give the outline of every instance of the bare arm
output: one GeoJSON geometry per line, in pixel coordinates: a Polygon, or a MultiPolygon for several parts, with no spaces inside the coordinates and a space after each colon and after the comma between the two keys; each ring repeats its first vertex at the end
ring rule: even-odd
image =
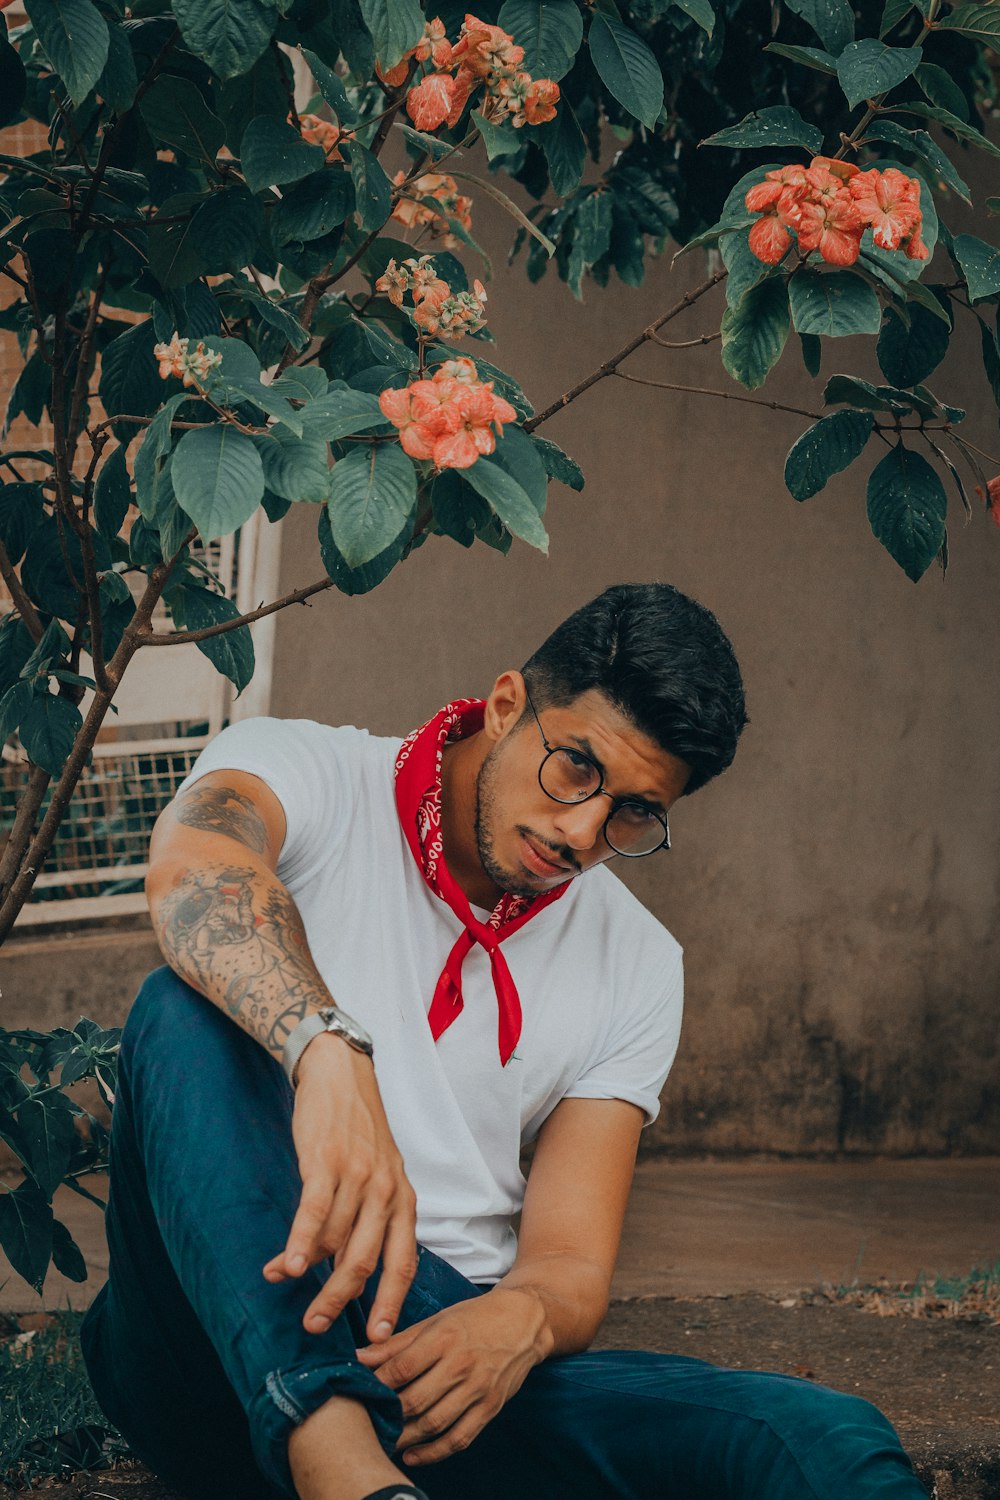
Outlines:
{"type": "MultiPolygon", "coordinates": [[[[158,820],[151,844],[147,891],[154,927],[164,956],[172,968],[279,1060],[288,1033],[310,1012],[334,1002],[311,957],[299,909],[275,871],[286,828],[280,803],[260,779],[233,770],[208,774],[172,802],[158,820]]],[[[284,1248],[263,1269],[269,1280],[281,1281],[336,1253],[337,1267],[305,1314],[304,1325],[311,1332],[323,1332],[362,1288],[382,1253],[385,1269],[368,1323],[369,1337],[378,1341],[392,1331],[416,1267],[415,1200],[387,1122],[370,1060],[338,1037],[323,1034],[310,1043],[300,1061],[292,1125],[303,1187],[300,1205],[284,1248]]]]}

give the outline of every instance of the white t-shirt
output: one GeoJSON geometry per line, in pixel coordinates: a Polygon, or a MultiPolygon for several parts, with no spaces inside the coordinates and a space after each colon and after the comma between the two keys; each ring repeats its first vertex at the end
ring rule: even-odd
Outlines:
{"type": "Polygon", "coordinates": [[[682,951],[676,941],[607,868],[599,867],[573,880],[569,891],[504,940],[502,949],[520,997],[524,1025],[514,1056],[504,1068],[498,1055],[497,1002],[487,955],[477,944],[465,959],[462,974],[464,1010],[435,1043],[426,1015],[446,958],[463,928],[451,910],[427,885],[403,837],[394,800],[394,763],[401,743],[350,726],[333,728],[310,721],[260,718],[231,725],[202,752],[183,787],[211,771],[234,769],[261,778],[281,802],[288,826],[277,872],[299,907],[314,960],[335,1001],[374,1036],[376,1074],[390,1126],[418,1200],[418,1240],[476,1283],[494,1282],[511,1267],[517,1246],[511,1220],[522,1206],[525,1184],[518,1158],[561,1098],[616,1098],[634,1102],[652,1122],[678,1042],[682,1003],[682,951]]]}

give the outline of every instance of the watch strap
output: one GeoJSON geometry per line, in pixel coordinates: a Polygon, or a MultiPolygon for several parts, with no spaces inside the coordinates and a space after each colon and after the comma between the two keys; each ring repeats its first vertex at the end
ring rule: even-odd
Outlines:
{"type": "Polygon", "coordinates": [[[290,1032],[284,1044],[282,1058],[282,1065],[292,1087],[297,1087],[297,1069],[305,1049],[315,1037],[325,1032],[341,1036],[349,1045],[368,1056],[373,1057],[373,1045],[370,1036],[356,1021],[335,1006],[321,1008],[308,1014],[290,1032]]]}

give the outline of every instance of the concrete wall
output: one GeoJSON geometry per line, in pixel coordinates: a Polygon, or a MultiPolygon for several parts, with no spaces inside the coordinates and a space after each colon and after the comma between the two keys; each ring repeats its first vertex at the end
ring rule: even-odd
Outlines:
{"type": "MultiPolygon", "coordinates": [[[[996,748],[1000,691],[994,648],[1000,535],[979,511],[967,527],[956,502],[951,515],[951,567],[945,580],[936,568],[915,588],[869,535],[861,472],[841,478],[804,506],[793,502],[782,485],[783,457],[807,418],[613,379],[603,381],[542,429],[577,458],[589,478],[583,496],[554,490],[547,519],[553,542],[548,560],[518,544],[506,561],[480,545],[467,553],[448,540],[431,540],[370,597],[352,600],[330,593],[279,617],[273,711],[403,733],[449,697],[487,690],[498,670],[517,665],[566,613],[613,581],[667,579],[711,606],[733,638],[746,678],[752,722],[732,771],[674,811],[672,853],[621,868],[628,882],[686,946],[689,1010],[680,1053],[649,1145],[671,1150],[965,1152],[1000,1150],[1000,1111],[995,1014],[1000,962],[997,922],[1000,771],[996,748]]],[[[598,364],[702,277],[700,257],[656,265],[643,290],[588,288],[581,306],[551,274],[536,287],[502,264],[510,230],[481,206],[475,229],[495,254],[489,309],[499,364],[517,374],[539,409],[598,364]]],[[[5,954],[6,980],[67,1015],[77,1007],[112,1021],[153,953],[147,938],[111,937],[81,952],[63,941],[5,954]]],[[[996,413],[987,399],[971,317],[961,346],[929,384],[972,408],[967,430],[980,447],[997,452],[996,413]]],[[[721,371],[717,346],[683,352],[647,346],[625,368],[646,378],[740,392],[721,371]]],[[[304,506],[285,523],[282,590],[319,577],[314,511],[304,506]]],[[[822,383],[809,380],[791,348],[763,397],[820,412],[822,383]]],[[[669,327],[667,338],[691,338],[719,326],[719,293],[669,327]]],[[[863,348],[824,342],[824,374],[857,369],[863,348]]]]}

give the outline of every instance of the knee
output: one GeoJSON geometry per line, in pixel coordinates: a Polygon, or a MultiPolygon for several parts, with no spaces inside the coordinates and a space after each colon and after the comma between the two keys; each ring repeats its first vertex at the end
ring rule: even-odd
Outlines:
{"type": "Polygon", "coordinates": [[[168,967],[164,965],[150,972],[144,980],[130,1009],[122,1035],[122,1056],[127,1058],[133,1054],[140,1043],[144,1046],[160,1036],[176,1037],[180,1031],[188,1032],[188,1028],[200,1026],[212,1008],[208,1001],[168,967]]]}

